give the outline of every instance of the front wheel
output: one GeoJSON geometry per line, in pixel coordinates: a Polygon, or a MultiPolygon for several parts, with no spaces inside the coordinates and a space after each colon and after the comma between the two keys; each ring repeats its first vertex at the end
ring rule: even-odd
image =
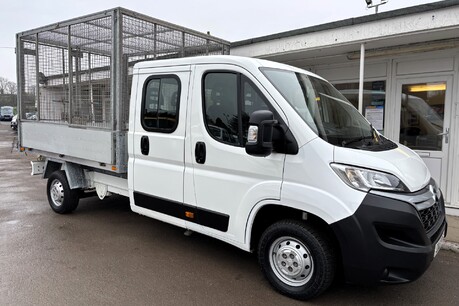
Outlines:
{"type": "Polygon", "coordinates": [[[73,211],[77,208],[79,200],[79,195],[78,190],[74,190],[70,189],[65,172],[61,170],[53,172],[48,179],[47,188],[47,193],[48,201],[50,205],[54,212],[61,214],[69,213],[73,211]]]}
{"type": "Polygon", "coordinates": [[[258,250],[258,257],[261,268],[265,276],[274,288],[283,294],[296,299],[305,300],[312,298],[320,294],[330,286],[334,278],[336,267],[336,256],[332,241],[328,236],[305,223],[294,220],[285,220],[276,223],[267,228],[260,239],[258,250]]]}

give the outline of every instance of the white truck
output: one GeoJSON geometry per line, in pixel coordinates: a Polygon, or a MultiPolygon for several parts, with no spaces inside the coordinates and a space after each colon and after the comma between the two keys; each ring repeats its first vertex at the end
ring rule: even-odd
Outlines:
{"type": "MultiPolygon", "coordinates": [[[[85,127],[76,115],[58,102],[53,105],[63,113],[59,122],[52,121],[51,110],[42,99],[42,110],[38,107],[37,120],[20,119],[20,143],[22,150],[33,150],[43,157],[33,164],[33,173],[40,173],[48,179],[47,192],[50,206],[57,213],[70,213],[76,209],[80,198],[95,191],[100,199],[113,193],[129,197],[131,209],[137,213],[222,240],[246,251],[256,252],[264,275],[274,288],[283,294],[298,299],[309,299],[326,291],[340,270],[347,282],[367,285],[405,283],[420,277],[436,255],[447,228],[443,196],[420,157],[411,150],[384,137],[331,85],[320,77],[298,68],[263,60],[222,55],[135,62],[131,72],[132,80],[129,108],[125,114],[114,114],[112,118],[128,118],[125,130],[112,122],[113,129],[100,128],[103,122],[90,116],[85,127]]],[[[40,99],[57,93],[57,88],[41,86],[40,99]]],[[[88,112],[97,113],[89,102],[88,112]]],[[[25,114],[24,105],[20,103],[20,113],[25,114]]],[[[19,46],[24,43],[19,36],[19,46]]]]}

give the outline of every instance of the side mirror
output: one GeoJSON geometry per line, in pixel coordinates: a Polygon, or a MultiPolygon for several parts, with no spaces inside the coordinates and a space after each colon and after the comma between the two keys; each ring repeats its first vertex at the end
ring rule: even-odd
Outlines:
{"type": "Polygon", "coordinates": [[[278,122],[274,118],[272,111],[263,110],[259,110],[252,113],[249,120],[249,125],[247,141],[245,148],[247,154],[255,156],[260,156],[264,157],[270,155],[273,149],[273,145],[272,141],[273,137],[273,126],[278,122]]]}

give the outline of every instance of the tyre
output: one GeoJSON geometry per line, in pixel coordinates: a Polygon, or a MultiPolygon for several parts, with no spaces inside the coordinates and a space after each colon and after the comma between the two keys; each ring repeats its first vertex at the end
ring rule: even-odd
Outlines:
{"type": "Polygon", "coordinates": [[[267,228],[261,237],[258,248],[258,257],[259,263],[264,274],[270,283],[276,290],[285,295],[295,299],[306,300],[317,296],[326,290],[332,283],[334,278],[337,265],[337,255],[332,241],[328,235],[303,222],[292,220],[285,220],[276,223],[267,228]]]}
{"type": "Polygon", "coordinates": [[[79,194],[78,190],[74,189],[75,190],[70,189],[65,172],[61,170],[60,171],[56,171],[48,178],[47,187],[47,193],[48,201],[50,205],[54,212],[61,214],[70,213],[76,209],[78,205],[79,199],[79,194]]]}

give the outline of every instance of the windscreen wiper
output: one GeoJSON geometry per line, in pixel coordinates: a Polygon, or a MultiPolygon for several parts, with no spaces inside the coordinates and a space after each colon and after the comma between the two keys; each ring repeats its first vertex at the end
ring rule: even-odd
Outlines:
{"type": "Polygon", "coordinates": [[[363,137],[359,137],[348,140],[347,141],[345,140],[342,141],[342,146],[344,147],[352,143],[361,142],[359,141],[374,139],[374,137],[372,136],[361,136],[363,137]]]}

